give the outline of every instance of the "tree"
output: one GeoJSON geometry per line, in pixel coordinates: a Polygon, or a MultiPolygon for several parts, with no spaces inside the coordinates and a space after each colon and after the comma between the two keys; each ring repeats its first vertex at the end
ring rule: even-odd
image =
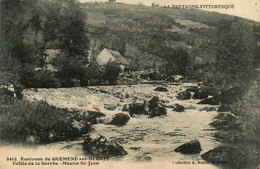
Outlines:
{"type": "Polygon", "coordinates": [[[231,88],[235,86],[246,87],[250,80],[254,79],[254,72],[256,67],[255,63],[257,56],[259,56],[257,44],[255,39],[253,27],[248,22],[235,19],[236,20],[229,21],[223,20],[221,26],[219,27],[217,36],[218,38],[216,45],[216,60],[211,71],[208,74],[214,75],[205,79],[210,82],[211,82],[213,86],[217,86],[221,89],[231,88]]]}
{"type": "MultiPolygon", "coordinates": [[[[9,81],[12,83],[16,82],[23,83],[28,83],[23,79],[32,79],[28,84],[36,80],[31,77],[39,77],[38,75],[33,76],[38,73],[33,70],[38,67],[42,68],[46,67],[45,61],[47,48],[56,48],[61,50],[60,60],[64,60],[58,66],[62,72],[74,72],[74,65],[79,65],[80,72],[85,72],[81,69],[87,64],[88,39],[86,33],[87,32],[85,24],[86,16],[84,11],[76,0],[62,0],[44,1],[38,0],[34,1],[28,0],[12,0],[8,1],[4,0],[1,3],[1,15],[5,17],[1,17],[1,53],[0,57],[1,71],[10,74],[5,77],[14,77],[9,81]],[[59,42],[51,46],[52,42],[59,42]],[[73,65],[67,63],[75,63],[73,65]],[[61,69],[66,68],[66,71],[61,69]]],[[[75,75],[69,74],[65,75],[65,77],[81,79],[80,74],[75,75]]]]}
{"type": "Polygon", "coordinates": [[[185,49],[179,48],[178,49],[166,48],[164,46],[163,50],[164,56],[167,61],[168,61],[165,65],[165,73],[168,75],[177,74],[181,75],[185,75],[187,68],[189,60],[189,57],[187,51],[183,50],[185,49]]]}
{"type": "Polygon", "coordinates": [[[8,1],[4,0],[1,3],[1,30],[0,34],[1,34],[0,64],[1,68],[1,73],[4,77],[3,81],[8,83],[15,84],[20,83],[22,71],[20,70],[24,67],[24,63],[29,62],[33,62],[35,58],[31,57],[37,53],[33,45],[27,44],[24,41],[26,33],[30,25],[30,21],[31,13],[28,6],[32,4],[27,0],[23,1],[13,0],[8,1]]]}
{"type": "Polygon", "coordinates": [[[44,36],[44,40],[46,44],[50,41],[58,41],[55,47],[61,50],[60,51],[59,57],[55,59],[54,64],[58,71],[58,77],[61,79],[69,79],[67,80],[76,79],[81,81],[85,80],[82,78],[84,77],[85,67],[88,62],[88,47],[89,42],[87,37],[86,20],[86,14],[85,12],[79,3],[73,0],[67,1],[59,1],[57,0],[53,2],[47,2],[45,6],[46,10],[46,19],[44,23],[44,30],[43,28],[44,36]]]}
{"type": "Polygon", "coordinates": [[[121,69],[118,63],[114,62],[110,62],[106,64],[105,68],[105,72],[103,76],[104,80],[107,80],[109,84],[115,84],[116,81],[118,77],[120,72],[121,72],[121,69]]]}

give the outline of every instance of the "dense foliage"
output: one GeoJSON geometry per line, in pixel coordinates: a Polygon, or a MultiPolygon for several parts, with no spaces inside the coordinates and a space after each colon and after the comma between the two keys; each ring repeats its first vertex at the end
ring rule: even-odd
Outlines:
{"type": "Polygon", "coordinates": [[[85,23],[86,18],[86,14],[82,9],[80,3],[74,0],[66,1],[62,1],[56,0],[50,1],[36,0],[38,1],[25,0],[23,1],[15,0],[7,1],[1,1],[1,15],[5,17],[1,17],[1,69],[2,67],[1,73],[8,73],[13,75],[12,79],[8,79],[11,84],[15,81],[22,84],[26,87],[57,87],[62,79],[73,79],[82,80],[82,73],[87,62],[88,40],[87,35],[87,31],[85,23]],[[47,51],[49,49],[59,49],[60,53],[55,66],[56,72],[48,68],[48,62],[45,61],[54,59],[52,58],[48,58],[47,51]]]}
{"type": "Polygon", "coordinates": [[[87,62],[86,60],[88,47],[88,43],[87,32],[85,24],[86,15],[82,9],[80,3],[74,0],[65,1],[55,0],[50,1],[40,0],[30,1],[32,0],[2,0],[0,7],[1,14],[0,33],[1,37],[0,46],[0,85],[13,85],[14,92],[10,91],[5,88],[1,88],[0,93],[0,137],[1,143],[26,143],[30,142],[37,143],[45,143],[76,138],[81,135],[80,131],[72,126],[72,119],[67,113],[62,110],[43,102],[35,102],[31,103],[23,100],[17,100],[22,98],[22,92],[24,87],[35,88],[56,87],[64,84],[64,87],[70,81],[81,80],[83,69],[87,62]],[[54,71],[50,69],[47,61],[52,62],[52,58],[48,58],[47,49],[60,49],[60,54],[57,63],[54,68],[54,71]]]}
{"type": "Polygon", "coordinates": [[[217,88],[221,89],[221,90],[225,89],[240,86],[238,87],[248,88],[248,84],[252,81],[256,80],[257,73],[256,71],[260,66],[259,58],[260,56],[259,52],[260,48],[257,42],[259,40],[259,36],[256,35],[257,33],[253,26],[249,23],[240,21],[236,19],[235,20],[229,21],[223,20],[223,24],[218,28],[217,37],[218,37],[215,45],[217,49],[215,53],[216,55],[214,61],[210,65],[209,72],[203,75],[204,80],[208,85],[210,83],[217,88]]]}
{"type": "Polygon", "coordinates": [[[0,113],[0,140],[4,143],[30,143],[28,142],[37,143],[47,143],[57,141],[72,139],[76,138],[81,135],[80,131],[72,126],[72,118],[66,113],[62,110],[55,107],[51,106],[44,102],[35,102],[31,103],[26,101],[18,100],[14,100],[13,103],[5,107],[1,106],[0,113]]]}
{"type": "Polygon", "coordinates": [[[109,62],[105,67],[105,71],[103,76],[104,80],[107,80],[109,84],[115,84],[116,81],[118,77],[120,72],[121,72],[121,68],[118,66],[120,65],[115,62],[109,62]]]}

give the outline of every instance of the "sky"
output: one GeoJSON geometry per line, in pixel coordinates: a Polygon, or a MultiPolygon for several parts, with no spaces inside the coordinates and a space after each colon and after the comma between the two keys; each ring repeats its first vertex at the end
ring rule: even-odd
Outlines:
{"type": "MultiPolygon", "coordinates": [[[[260,0],[116,0],[116,2],[120,2],[130,4],[135,4],[142,3],[145,5],[151,6],[152,3],[159,4],[160,6],[165,5],[215,5],[234,5],[234,9],[204,9],[208,11],[213,11],[226,14],[233,15],[241,17],[260,22],[260,0]]],[[[106,2],[109,0],[78,0],[81,2],[93,2],[97,1],[106,2]]]]}

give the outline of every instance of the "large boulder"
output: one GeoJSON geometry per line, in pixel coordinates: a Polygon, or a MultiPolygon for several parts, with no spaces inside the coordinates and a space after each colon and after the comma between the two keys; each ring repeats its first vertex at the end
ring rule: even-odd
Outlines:
{"type": "Polygon", "coordinates": [[[214,98],[209,98],[202,100],[196,104],[204,104],[215,105],[219,105],[219,102],[214,98]]]}
{"type": "Polygon", "coordinates": [[[148,105],[149,109],[150,110],[158,106],[160,102],[160,101],[159,97],[153,97],[149,102],[148,100],[149,106],[148,105]]]}
{"type": "Polygon", "coordinates": [[[148,115],[148,113],[145,106],[145,103],[133,103],[129,105],[129,112],[130,116],[133,116],[135,114],[139,115],[143,114],[148,115]]]}
{"type": "Polygon", "coordinates": [[[167,92],[168,90],[164,87],[156,87],[158,88],[154,89],[154,91],[163,92],[167,92]]]}
{"type": "Polygon", "coordinates": [[[110,157],[123,156],[127,154],[123,147],[116,142],[107,140],[105,137],[100,135],[94,138],[93,138],[89,135],[87,135],[84,139],[83,145],[83,149],[86,154],[89,155],[95,156],[110,157]]]}
{"type": "Polygon", "coordinates": [[[195,92],[192,98],[195,99],[207,99],[209,95],[209,93],[207,91],[200,89],[196,91],[195,92]]]}
{"type": "Polygon", "coordinates": [[[127,115],[123,113],[118,113],[114,115],[113,114],[112,120],[109,124],[115,125],[118,126],[123,126],[124,125],[129,121],[130,117],[127,115]]]}
{"type": "Polygon", "coordinates": [[[150,117],[154,117],[164,115],[168,114],[167,113],[167,111],[165,107],[163,107],[163,106],[159,98],[160,97],[154,97],[148,102],[149,104],[149,115],[150,117]]]}
{"type": "Polygon", "coordinates": [[[187,90],[183,91],[185,92],[181,92],[177,94],[176,98],[179,100],[186,100],[191,99],[191,93],[187,90]]]}
{"type": "Polygon", "coordinates": [[[179,152],[183,154],[196,154],[200,153],[202,149],[201,148],[200,142],[197,140],[193,140],[180,146],[173,151],[178,152],[179,152]]]}
{"type": "Polygon", "coordinates": [[[173,110],[174,111],[179,112],[183,112],[185,108],[184,107],[184,106],[177,104],[175,104],[175,106],[173,110]]]}
{"type": "Polygon", "coordinates": [[[167,115],[167,111],[166,108],[163,107],[159,105],[158,106],[153,108],[154,109],[149,110],[149,117],[154,117],[163,115],[167,115]]]}

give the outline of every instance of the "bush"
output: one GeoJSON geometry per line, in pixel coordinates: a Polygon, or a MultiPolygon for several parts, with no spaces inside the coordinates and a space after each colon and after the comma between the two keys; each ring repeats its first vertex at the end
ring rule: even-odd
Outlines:
{"type": "Polygon", "coordinates": [[[54,73],[48,70],[45,70],[35,71],[31,68],[24,68],[22,71],[21,80],[21,84],[27,88],[56,88],[58,85],[57,79],[55,78],[54,73]]]}
{"type": "Polygon", "coordinates": [[[74,81],[73,80],[73,79],[68,78],[64,78],[62,79],[61,77],[60,82],[61,83],[59,87],[67,88],[72,87],[76,86],[75,85],[74,81]]]}
{"type": "Polygon", "coordinates": [[[11,104],[13,102],[14,98],[14,92],[10,91],[6,88],[0,88],[0,105],[7,104],[11,104]]]}
{"type": "Polygon", "coordinates": [[[79,130],[72,126],[72,118],[62,110],[55,107],[49,105],[45,102],[30,102],[19,100],[15,100],[13,104],[7,107],[0,109],[0,140],[5,141],[9,143],[25,143],[31,136],[35,139],[37,143],[46,143],[64,140],[73,139],[81,135],[79,130]]]}

